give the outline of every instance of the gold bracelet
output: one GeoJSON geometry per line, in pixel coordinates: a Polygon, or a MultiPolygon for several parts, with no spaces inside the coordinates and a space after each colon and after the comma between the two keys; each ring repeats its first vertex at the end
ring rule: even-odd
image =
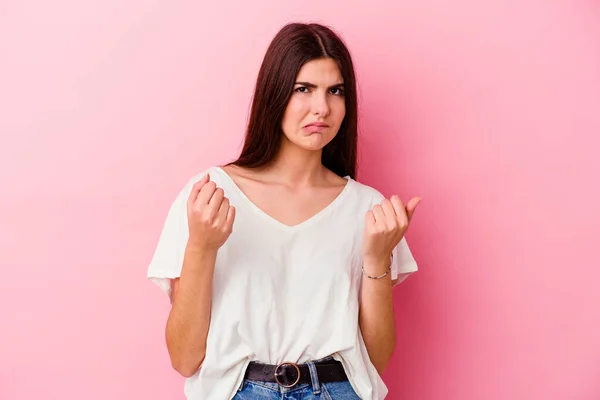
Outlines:
{"type": "Polygon", "coordinates": [[[384,274],[377,277],[374,277],[367,274],[364,269],[364,265],[361,266],[362,271],[365,276],[371,279],[380,279],[385,277],[390,271],[392,266],[393,260],[393,254],[392,252],[390,259],[390,265],[384,274]]]}
{"type": "Polygon", "coordinates": [[[379,276],[375,277],[371,276],[365,273],[364,266],[361,266],[362,271],[365,276],[371,279],[380,279],[385,277],[389,273],[391,269],[391,264],[390,266],[386,271],[385,273],[379,276]]]}

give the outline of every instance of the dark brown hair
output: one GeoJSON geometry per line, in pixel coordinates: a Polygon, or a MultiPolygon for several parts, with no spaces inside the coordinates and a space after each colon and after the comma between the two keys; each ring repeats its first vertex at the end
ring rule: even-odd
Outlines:
{"type": "Polygon", "coordinates": [[[266,165],[274,159],[279,149],[283,133],[281,128],[284,112],[291,96],[297,75],[304,64],[315,59],[330,58],[336,61],[344,81],[345,117],[335,138],[323,148],[322,164],[341,177],[348,176],[356,179],[357,147],[357,95],[354,69],[350,54],[342,39],[328,27],[318,24],[290,23],[282,28],[276,35],[268,47],[258,74],[250,115],[242,151],[238,159],[230,164],[248,168],[258,168],[266,165]]]}

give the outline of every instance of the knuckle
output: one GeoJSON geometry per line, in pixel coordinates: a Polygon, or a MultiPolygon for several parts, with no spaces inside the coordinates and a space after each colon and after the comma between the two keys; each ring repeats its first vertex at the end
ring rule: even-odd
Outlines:
{"type": "Polygon", "coordinates": [[[203,212],[201,213],[200,214],[200,219],[203,223],[208,224],[210,224],[212,221],[212,219],[209,213],[203,212]]]}
{"type": "Polygon", "coordinates": [[[211,181],[207,183],[206,183],[205,187],[211,190],[215,190],[216,188],[216,183],[215,183],[211,181]]]}

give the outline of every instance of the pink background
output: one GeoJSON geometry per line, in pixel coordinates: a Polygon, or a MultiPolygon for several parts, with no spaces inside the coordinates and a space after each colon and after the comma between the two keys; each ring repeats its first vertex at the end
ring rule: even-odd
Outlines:
{"type": "Polygon", "coordinates": [[[183,380],[170,366],[163,335],[169,304],[162,292],[144,277],[170,202],[187,179],[209,165],[229,161],[239,152],[256,73],[269,40],[285,22],[315,20],[333,25],[347,41],[355,59],[361,92],[362,168],[359,179],[387,194],[424,197],[407,238],[422,269],[395,290],[399,345],[385,378],[393,400],[600,399],[600,202],[598,150],[600,143],[600,4],[594,1],[488,0],[389,2],[306,2],[77,1],[5,1],[0,4],[0,268],[0,399],[183,399],[183,380]]]}

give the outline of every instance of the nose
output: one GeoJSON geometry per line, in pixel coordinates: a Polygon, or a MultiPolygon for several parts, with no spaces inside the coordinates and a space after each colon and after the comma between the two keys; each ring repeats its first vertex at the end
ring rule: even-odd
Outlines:
{"type": "Polygon", "coordinates": [[[312,109],[312,113],[321,117],[325,117],[329,114],[330,110],[328,102],[328,98],[326,93],[315,92],[313,96],[312,101],[311,107],[312,109]]]}

